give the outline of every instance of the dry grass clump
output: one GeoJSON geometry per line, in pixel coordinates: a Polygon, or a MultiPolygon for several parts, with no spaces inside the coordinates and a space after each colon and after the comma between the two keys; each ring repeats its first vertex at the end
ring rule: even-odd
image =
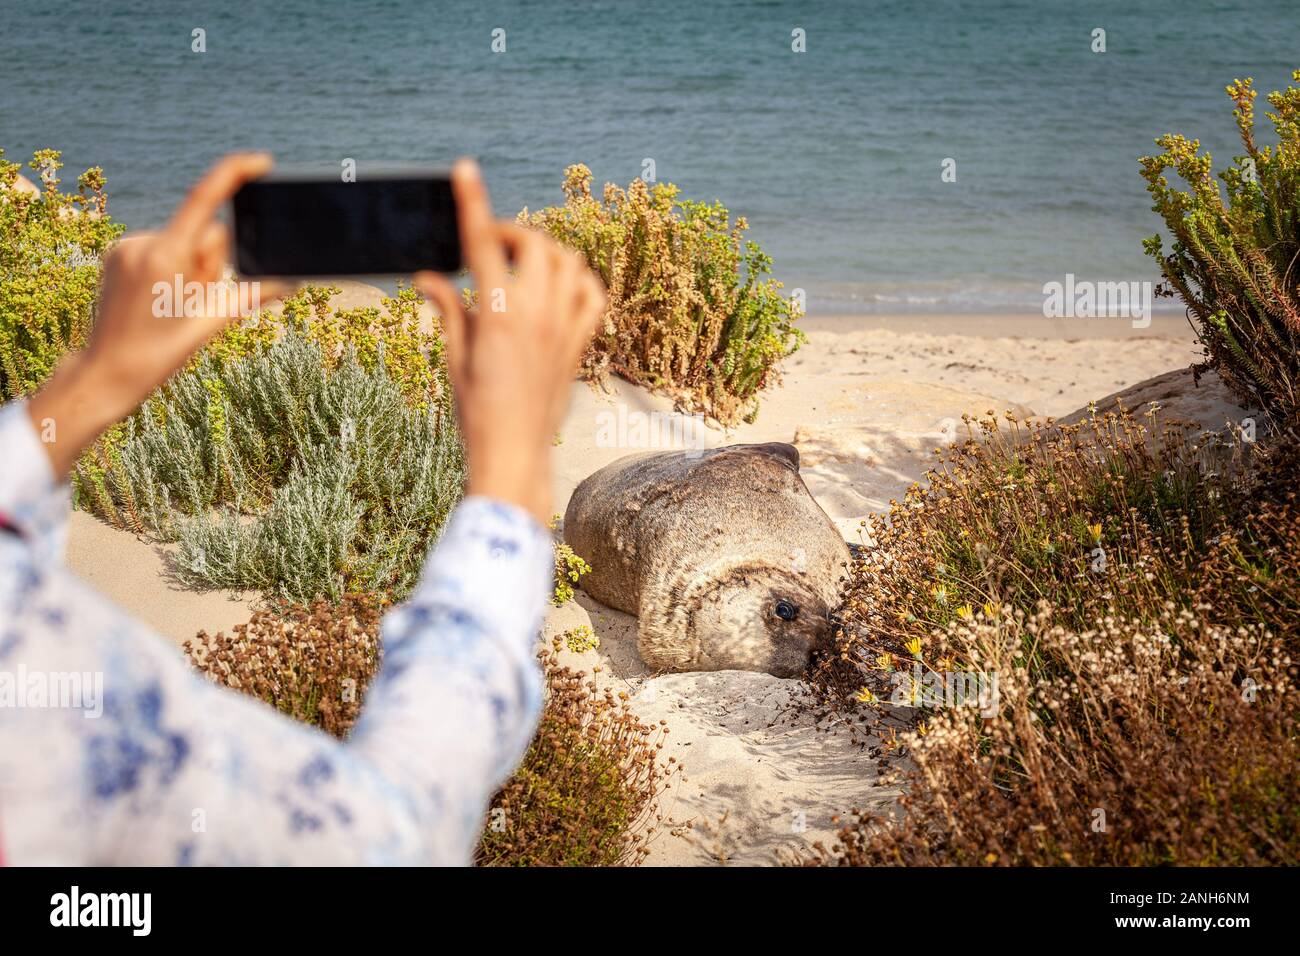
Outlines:
{"type": "Polygon", "coordinates": [[[520,768],[494,799],[476,859],[481,866],[590,866],[637,865],[646,853],[658,796],[680,769],[674,757],[659,763],[668,729],[662,720],[658,726],[643,724],[633,713],[625,695],[599,690],[586,674],[560,665],[551,651],[540,655],[547,675],[548,699],[539,730],[520,768]]]}
{"type": "MultiPolygon", "coordinates": [[[[680,770],[673,757],[659,763],[667,727],[644,725],[633,715],[625,699],[597,690],[586,674],[559,665],[549,650],[540,654],[547,682],[547,702],[537,733],[519,769],[493,799],[476,858],[480,865],[635,865],[644,856],[657,796],[680,770]]],[[[232,636],[201,633],[184,646],[194,666],[218,683],[263,700],[295,719],[345,739],[359,716],[367,687],[380,665],[379,610],[369,601],[351,598],[336,607],[322,601],[310,608],[286,605],[256,613],[248,623],[236,627],[232,636]]]]}
{"type": "Polygon", "coordinates": [[[980,435],[952,451],[928,488],[915,488],[881,521],[868,525],[869,546],[855,568],[838,657],[821,665],[816,682],[838,709],[881,700],[923,707],[921,724],[905,739],[912,766],[901,773],[909,793],[892,821],[856,815],[818,860],[844,864],[925,863],[1038,865],[1295,863],[1300,857],[1300,750],[1295,656],[1300,640],[1300,509],[1294,491],[1293,440],[1280,435],[1269,452],[1171,429],[1155,442],[1147,426],[1120,411],[1057,431],[979,422],[980,435]],[[953,675],[982,675],[993,694],[965,700],[948,692],[953,675]]]}
{"type": "Polygon", "coordinates": [[[193,665],[216,682],[262,700],[296,720],[317,727],[338,738],[347,737],[360,713],[365,691],[378,668],[380,659],[379,626],[381,614],[371,601],[351,597],[339,606],[320,600],[311,608],[287,604],[255,612],[249,622],[235,626],[231,636],[220,632],[213,638],[203,631],[183,646],[193,665]]]}
{"type": "Polygon", "coordinates": [[[743,239],[748,226],[743,216],[733,223],[725,206],[678,199],[677,186],[633,181],[626,190],[607,183],[602,200],[591,195],[591,170],[580,164],[565,169],[565,205],[519,215],[520,222],[542,229],[583,255],[607,287],[609,303],[603,328],[598,331],[582,365],[585,376],[599,381],[610,372],[673,397],[685,410],[704,413],[727,425],[756,416],[759,392],[778,381],[777,365],[805,340],[795,325],[801,308],[779,292],[783,284],[770,278],[771,260],[754,242],[743,239]]]}
{"type": "MultiPolygon", "coordinates": [[[[1212,607],[1176,611],[1172,602],[1154,627],[1106,617],[1082,632],[1056,624],[1045,601],[1039,612],[978,619],[930,637],[933,655],[948,655],[963,668],[998,674],[996,716],[985,720],[975,707],[953,707],[930,712],[909,745],[914,766],[897,821],[887,822],[859,816],[841,832],[840,845],[823,852],[823,861],[846,865],[916,864],[1101,865],[1215,865],[1294,864],[1300,857],[1300,747],[1296,743],[1298,694],[1291,661],[1279,642],[1258,626],[1232,629],[1206,623],[1212,607]]],[[[923,668],[937,666],[926,654],[923,668]]]]}

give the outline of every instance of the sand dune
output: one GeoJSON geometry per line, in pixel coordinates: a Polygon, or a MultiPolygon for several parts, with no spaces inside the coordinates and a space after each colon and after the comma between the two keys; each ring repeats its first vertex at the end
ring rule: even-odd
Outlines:
{"type": "MultiPolygon", "coordinates": [[[[1128,338],[1113,338],[1113,327],[1084,323],[1081,332],[1098,334],[1066,340],[1041,338],[1040,318],[970,316],[977,334],[933,334],[923,330],[936,323],[929,317],[819,319],[810,333],[808,343],[786,364],[783,383],[764,398],[756,421],[727,432],[711,428],[703,430],[706,447],[739,442],[787,441],[800,447],[803,477],[818,502],[845,531],[863,515],[882,510],[931,464],[933,449],[961,428],[961,414],[1013,411],[1020,415],[1063,416],[1098,398],[1165,371],[1189,365],[1198,353],[1186,324],[1167,323],[1159,336],[1135,332],[1128,338]],[[915,324],[915,332],[893,328],[905,321],[915,324]]],[[[656,415],[661,423],[674,416],[671,401],[614,379],[604,394],[578,383],[557,450],[556,512],[562,514],[574,486],[591,472],[646,445],[601,443],[601,424],[620,411],[656,415]]],[[[656,434],[694,434],[691,428],[664,425],[656,434]]]]}

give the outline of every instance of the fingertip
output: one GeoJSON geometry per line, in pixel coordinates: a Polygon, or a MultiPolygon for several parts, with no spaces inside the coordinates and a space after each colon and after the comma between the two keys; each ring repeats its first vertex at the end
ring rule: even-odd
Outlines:
{"type": "Polygon", "coordinates": [[[476,161],[469,157],[460,157],[455,162],[452,169],[452,175],[454,179],[467,184],[481,180],[481,171],[476,161]]]}
{"type": "Polygon", "coordinates": [[[227,154],[211,169],[214,173],[220,170],[228,170],[240,179],[249,179],[263,175],[271,169],[274,164],[271,154],[263,152],[243,152],[227,154]]]}
{"type": "Polygon", "coordinates": [[[273,155],[268,152],[252,152],[247,155],[248,170],[252,176],[259,176],[264,175],[270,171],[275,165],[275,161],[273,155]]]}

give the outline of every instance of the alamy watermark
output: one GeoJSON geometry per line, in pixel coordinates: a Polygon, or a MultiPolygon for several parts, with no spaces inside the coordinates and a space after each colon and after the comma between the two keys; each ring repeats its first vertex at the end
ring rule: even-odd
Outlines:
{"type": "Polygon", "coordinates": [[[225,281],[202,283],[196,281],[186,282],[180,273],[170,282],[159,280],[151,288],[153,294],[152,315],[157,318],[169,318],[211,316],[231,316],[258,312],[261,307],[261,288],[259,282],[225,281]]]}
{"type": "Polygon", "coordinates": [[[1076,279],[1073,273],[1067,273],[1064,283],[1055,281],[1045,283],[1042,290],[1044,296],[1043,315],[1048,318],[1130,318],[1134,329],[1144,329],[1150,326],[1154,293],[1153,283],[1146,281],[1097,282],[1076,279]]]}
{"type": "Polygon", "coordinates": [[[999,707],[998,672],[972,671],[924,671],[919,662],[909,670],[896,670],[889,676],[893,689],[889,700],[894,705],[934,709],[968,707],[977,708],[982,717],[990,718],[997,715],[999,707]]]}
{"type": "Polygon", "coordinates": [[[103,712],[103,672],[92,672],[28,670],[21,662],[16,671],[0,670],[0,708],[81,709],[85,718],[99,718],[103,712]]]}
{"type": "Polygon", "coordinates": [[[138,937],[151,935],[151,893],[106,893],[83,892],[74,884],[67,893],[56,893],[50,899],[50,925],[54,927],[118,927],[131,929],[133,935],[138,937]]]}
{"type": "Polygon", "coordinates": [[[704,415],[685,415],[673,412],[645,411],[630,410],[626,404],[620,402],[614,410],[602,410],[596,414],[596,446],[600,448],[665,450],[682,449],[698,454],[707,447],[707,424],[704,415]]]}

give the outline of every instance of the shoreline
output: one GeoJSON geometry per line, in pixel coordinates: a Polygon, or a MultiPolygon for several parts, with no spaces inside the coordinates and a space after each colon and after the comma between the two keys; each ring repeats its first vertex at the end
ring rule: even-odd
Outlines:
{"type": "Polygon", "coordinates": [[[984,312],[919,312],[845,313],[841,312],[811,313],[801,317],[797,324],[805,332],[833,332],[879,330],[922,335],[957,335],[975,338],[995,338],[1010,337],[1067,341],[1102,339],[1113,340],[1158,338],[1194,342],[1197,337],[1183,312],[1159,310],[1152,313],[1149,328],[1133,329],[1130,320],[1122,318],[1046,318],[1039,312],[996,311],[984,312]]]}

